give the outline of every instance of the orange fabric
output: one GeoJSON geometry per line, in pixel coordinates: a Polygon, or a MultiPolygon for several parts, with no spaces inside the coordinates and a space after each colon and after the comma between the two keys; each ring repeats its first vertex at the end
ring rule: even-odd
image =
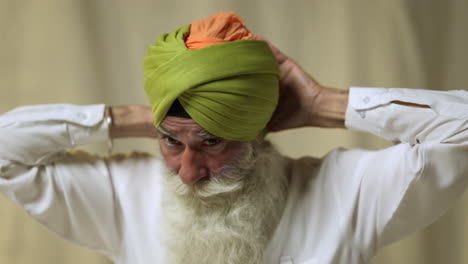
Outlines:
{"type": "Polygon", "coordinates": [[[189,36],[186,38],[185,43],[188,49],[199,49],[213,45],[236,40],[247,39],[261,39],[260,37],[253,34],[249,31],[240,17],[236,13],[225,11],[213,15],[201,20],[196,21],[191,24],[189,36]]]}

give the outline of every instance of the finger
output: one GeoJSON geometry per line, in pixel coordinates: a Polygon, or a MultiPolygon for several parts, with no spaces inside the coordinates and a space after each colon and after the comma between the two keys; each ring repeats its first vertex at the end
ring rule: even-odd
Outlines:
{"type": "Polygon", "coordinates": [[[291,129],[302,127],[304,126],[295,118],[288,117],[288,118],[283,119],[279,122],[273,126],[272,126],[270,131],[275,132],[291,129]]]}
{"type": "Polygon", "coordinates": [[[284,123],[284,122],[287,118],[288,113],[282,108],[284,107],[279,107],[275,112],[271,120],[267,125],[267,128],[272,131],[278,131],[278,128],[280,128],[282,123],[284,123]]]}
{"type": "Polygon", "coordinates": [[[275,46],[269,41],[265,39],[263,39],[269,46],[271,50],[279,64],[281,64],[285,61],[288,60],[288,57],[283,53],[275,46]]]}

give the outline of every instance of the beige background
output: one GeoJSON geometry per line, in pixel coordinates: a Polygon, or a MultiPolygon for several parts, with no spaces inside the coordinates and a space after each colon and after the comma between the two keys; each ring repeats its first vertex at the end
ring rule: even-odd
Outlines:
{"type": "MultiPolygon", "coordinates": [[[[352,85],[361,86],[403,87],[446,90],[453,89],[468,89],[468,0],[386,0],[271,1],[240,0],[236,1],[210,0],[197,1],[153,0],[99,0],[0,0],[0,113],[18,106],[29,104],[62,103],[90,104],[94,103],[119,104],[136,103],[145,105],[146,99],[142,87],[141,63],[147,47],[160,34],[222,10],[234,10],[244,18],[251,30],[269,39],[285,52],[302,64],[304,68],[324,84],[345,89],[352,85]]],[[[0,263],[18,264],[35,263],[108,263],[104,259],[89,251],[72,246],[58,239],[30,219],[10,202],[0,196],[0,263]]],[[[378,264],[397,263],[468,263],[468,215],[466,194],[448,214],[427,229],[381,251],[373,262],[378,264]]],[[[321,156],[337,146],[376,148],[386,147],[388,143],[366,134],[341,130],[301,129],[270,136],[284,152],[292,156],[308,155],[321,156]]],[[[154,152],[154,142],[142,140],[125,140],[116,142],[118,152],[140,149],[154,152]]],[[[92,146],[89,150],[100,150],[92,146]]]]}

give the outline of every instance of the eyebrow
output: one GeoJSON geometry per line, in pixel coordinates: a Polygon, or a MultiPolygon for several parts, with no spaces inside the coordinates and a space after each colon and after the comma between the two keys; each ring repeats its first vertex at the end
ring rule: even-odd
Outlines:
{"type": "Polygon", "coordinates": [[[160,126],[157,128],[160,133],[167,136],[175,138],[177,135],[177,133],[173,131],[167,129],[161,126],[160,126]]]}
{"type": "Polygon", "coordinates": [[[197,136],[202,138],[205,139],[209,139],[216,138],[218,137],[209,132],[205,130],[203,130],[195,134],[197,135],[197,136]]]}

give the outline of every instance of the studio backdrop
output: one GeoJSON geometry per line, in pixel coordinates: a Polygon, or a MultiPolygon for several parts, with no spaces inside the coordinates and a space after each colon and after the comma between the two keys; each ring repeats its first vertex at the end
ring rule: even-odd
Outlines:
{"type": "MultiPolygon", "coordinates": [[[[327,0],[287,0],[131,0],[0,0],[0,112],[5,112],[21,105],[59,103],[87,104],[104,103],[109,105],[132,104],[148,104],[143,89],[142,61],[148,46],[153,43],[158,35],[220,11],[230,10],[239,13],[252,31],[268,39],[300,64],[321,83],[344,89],[354,86],[419,88],[439,90],[468,89],[468,0],[327,0]]],[[[11,202],[0,196],[0,263],[16,264],[85,263],[89,264],[108,263],[103,257],[60,240],[31,219],[11,202]]],[[[446,215],[426,229],[382,250],[373,262],[377,264],[404,263],[421,264],[456,263],[468,263],[468,196],[464,195],[446,215]]],[[[356,147],[378,149],[392,144],[367,134],[337,129],[332,130],[308,128],[273,134],[269,137],[283,152],[292,157],[307,155],[321,157],[335,147],[352,148],[356,147]]],[[[140,150],[156,153],[156,142],[149,140],[115,140],[114,152],[140,150]]],[[[89,146],[86,150],[104,153],[104,146],[89,146]]]]}

